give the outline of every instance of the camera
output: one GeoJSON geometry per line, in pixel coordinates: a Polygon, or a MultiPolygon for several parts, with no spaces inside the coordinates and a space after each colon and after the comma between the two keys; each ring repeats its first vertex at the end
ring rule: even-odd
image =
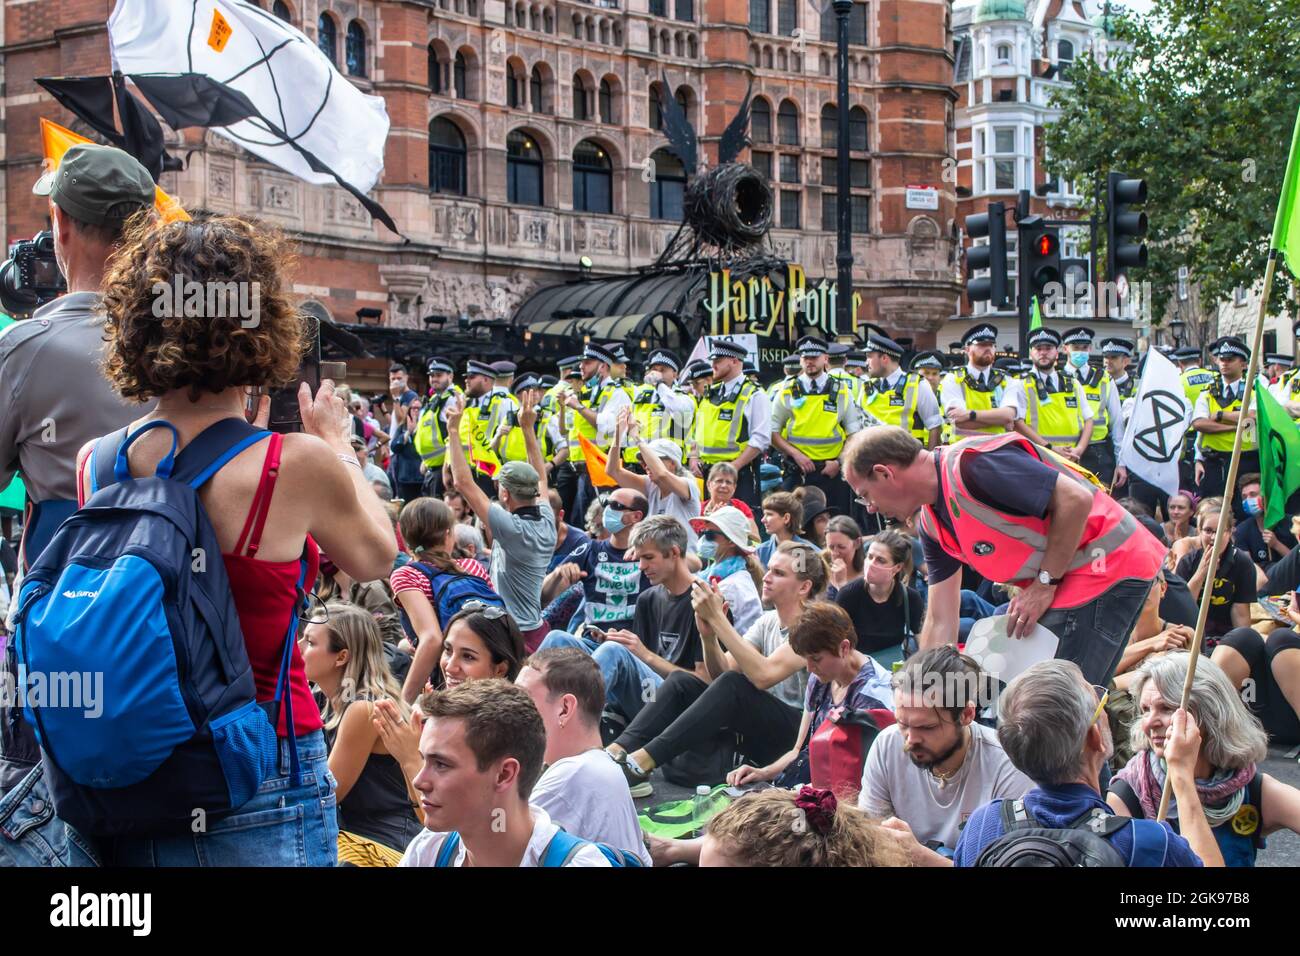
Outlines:
{"type": "Polygon", "coordinates": [[[55,257],[53,234],[46,229],[29,240],[20,240],[11,246],[9,259],[0,266],[0,306],[12,317],[28,317],[37,308],[55,299],[67,290],[66,280],[60,271],[55,257]]]}

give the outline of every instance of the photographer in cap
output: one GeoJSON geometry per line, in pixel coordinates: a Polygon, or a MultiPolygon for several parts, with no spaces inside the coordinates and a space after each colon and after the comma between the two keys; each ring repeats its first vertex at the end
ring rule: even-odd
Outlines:
{"type": "Polygon", "coordinates": [[[36,310],[30,319],[12,325],[0,339],[0,487],[7,485],[16,470],[22,473],[29,497],[22,551],[22,570],[29,568],[63,519],[76,510],[75,458],[80,447],[91,439],[119,429],[141,414],[141,407],[125,403],[112,389],[98,367],[103,341],[100,289],[107,261],[114,251],[129,217],[152,208],[156,185],[142,164],[117,148],[86,144],[69,148],[56,171],[41,176],[32,193],[48,197],[55,258],[67,284],[68,293],[36,310]]]}

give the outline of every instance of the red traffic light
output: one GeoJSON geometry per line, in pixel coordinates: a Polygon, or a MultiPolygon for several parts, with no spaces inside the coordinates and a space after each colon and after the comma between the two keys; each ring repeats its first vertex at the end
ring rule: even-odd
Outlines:
{"type": "Polygon", "coordinates": [[[1039,257],[1048,257],[1053,255],[1057,252],[1058,244],[1057,238],[1054,234],[1048,233],[1044,233],[1039,236],[1036,241],[1036,252],[1039,257]]]}

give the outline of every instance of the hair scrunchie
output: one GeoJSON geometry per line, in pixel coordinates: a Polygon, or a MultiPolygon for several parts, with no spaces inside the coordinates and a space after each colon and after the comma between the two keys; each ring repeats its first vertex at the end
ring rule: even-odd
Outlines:
{"type": "Polygon", "coordinates": [[[825,835],[831,828],[837,807],[837,799],[832,791],[803,785],[795,797],[795,806],[802,811],[812,827],[818,834],[825,835]]]}

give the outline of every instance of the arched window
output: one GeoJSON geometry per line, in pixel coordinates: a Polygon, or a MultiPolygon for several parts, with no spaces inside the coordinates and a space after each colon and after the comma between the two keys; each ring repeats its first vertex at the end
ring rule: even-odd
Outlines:
{"type": "Polygon", "coordinates": [[[443,94],[444,88],[443,64],[439,61],[436,49],[433,43],[430,43],[427,50],[428,82],[431,93],[437,95],[443,94]]]}
{"type": "Polygon", "coordinates": [[[271,10],[275,16],[286,22],[291,22],[291,14],[287,5],[281,0],[276,0],[271,10]]]}
{"type": "Polygon", "coordinates": [[[321,14],[317,22],[318,40],[318,47],[331,63],[337,65],[337,31],[333,19],[327,14],[321,14]]]}
{"type": "Polygon", "coordinates": [[[346,64],[349,75],[361,77],[366,77],[366,44],[364,28],[360,20],[354,20],[349,24],[346,36],[346,64]]]}
{"type": "Polygon", "coordinates": [[[681,221],[683,217],[683,200],[687,180],[684,168],[680,160],[666,149],[661,148],[655,151],[651,157],[654,174],[649,184],[650,196],[650,215],[652,219],[675,221],[681,221]]]}
{"type": "Polygon", "coordinates": [[[763,65],[765,69],[773,69],[773,52],[771,46],[764,47],[763,56],[763,65]]]}
{"type": "Polygon", "coordinates": [[[547,112],[543,98],[543,77],[539,66],[534,66],[531,72],[530,89],[530,104],[532,112],[547,112]]]}
{"type": "Polygon", "coordinates": [[[823,52],[820,56],[819,61],[820,73],[825,76],[829,76],[831,73],[831,64],[829,56],[823,52]]]}
{"type": "Polygon", "coordinates": [[[573,156],[573,195],[574,209],[578,211],[608,214],[612,212],[612,165],[609,157],[603,148],[589,140],[583,140],[575,146],[573,156]]]}
{"type": "Polygon", "coordinates": [[[513,63],[507,63],[507,105],[512,108],[521,108],[524,92],[524,80],[513,63]]]}
{"type": "Polygon", "coordinates": [[[866,112],[863,108],[855,106],[849,112],[849,149],[864,151],[869,149],[868,124],[868,117],[866,112]]]}
{"type": "Polygon", "coordinates": [[[649,95],[649,124],[651,129],[658,130],[663,130],[663,120],[660,96],[661,86],[657,83],[651,85],[649,95]]]}
{"type": "Polygon", "coordinates": [[[779,142],[783,145],[799,145],[799,123],[797,109],[791,101],[787,100],[782,102],[778,110],[778,134],[779,142]]]}
{"type": "Polygon", "coordinates": [[[609,21],[602,19],[599,23],[599,41],[601,44],[610,45],[610,26],[609,21]]]}
{"type": "Polygon", "coordinates": [[[440,117],[434,119],[429,126],[429,175],[431,192],[466,195],[466,145],[462,133],[450,120],[440,117]]]}
{"type": "Polygon", "coordinates": [[[753,102],[751,109],[751,137],[753,142],[766,144],[772,142],[772,123],[771,108],[766,100],[758,99],[753,102]]]}
{"type": "Polygon", "coordinates": [[[467,64],[463,53],[457,52],[454,59],[453,78],[455,94],[458,99],[467,99],[467,64]]]}
{"type": "Polygon", "coordinates": [[[573,107],[573,118],[581,120],[586,120],[590,118],[588,92],[581,77],[575,74],[572,83],[573,107]]]}
{"type": "Polygon", "coordinates": [[[996,49],[996,56],[998,63],[1004,64],[1010,62],[1011,58],[1011,46],[1008,44],[999,44],[996,49]]]}
{"type": "Polygon", "coordinates": [[[1072,42],[1065,39],[1058,41],[1057,50],[1057,58],[1058,62],[1067,62],[1074,60],[1074,46],[1072,42]]]}
{"type": "Polygon", "coordinates": [[[823,106],[821,112],[821,148],[830,149],[836,148],[838,133],[838,111],[836,105],[828,103],[823,106]]]}
{"type": "Polygon", "coordinates": [[[515,22],[516,27],[522,29],[526,27],[526,10],[521,4],[515,7],[515,22]]]}
{"type": "Polygon", "coordinates": [[[545,33],[550,34],[554,33],[554,22],[553,15],[550,9],[548,8],[543,11],[543,29],[545,33]]]}
{"type": "Polygon", "coordinates": [[[612,88],[607,80],[602,79],[599,88],[599,118],[602,123],[613,124],[612,88]]]}
{"type": "Polygon", "coordinates": [[[575,14],[573,18],[573,38],[581,40],[583,35],[582,23],[582,19],[579,15],[575,14]]]}
{"type": "Polygon", "coordinates": [[[789,65],[786,50],[782,47],[777,50],[777,69],[783,72],[787,72],[789,65]]]}
{"type": "Polygon", "coordinates": [[[675,93],[674,98],[682,112],[689,122],[691,119],[690,98],[688,92],[685,87],[680,87],[675,93]]]}
{"type": "Polygon", "coordinates": [[[530,8],[529,17],[529,27],[532,31],[539,32],[541,27],[540,11],[536,7],[530,8]]]}
{"type": "Polygon", "coordinates": [[[542,160],[541,153],[529,136],[519,130],[508,134],[507,145],[507,183],[508,201],[513,204],[543,206],[542,160]]]}

